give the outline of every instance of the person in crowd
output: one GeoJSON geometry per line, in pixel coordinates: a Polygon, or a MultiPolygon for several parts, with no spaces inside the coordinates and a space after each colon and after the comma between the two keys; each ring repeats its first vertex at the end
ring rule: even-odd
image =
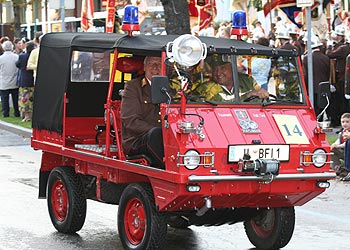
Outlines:
{"type": "MultiPolygon", "coordinates": [[[[207,101],[228,102],[233,101],[235,97],[234,92],[235,85],[233,80],[232,67],[230,60],[225,61],[219,56],[212,56],[211,61],[212,59],[213,73],[213,81],[200,85],[195,89],[195,93],[199,96],[203,96],[207,101]]],[[[261,99],[266,99],[269,95],[266,89],[262,88],[256,83],[252,77],[246,74],[239,72],[238,74],[240,98],[242,100],[254,96],[256,96],[261,99]]]]}
{"type": "Polygon", "coordinates": [[[2,45],[5,41],[9,41],[10,40],[8,36],[4,36],[0,38],[0,42],[2,45]]]}
{"type": "Polygon", "coordinates": [[[37,31],[35,34],[33,41],[36,45],[36,47],[39,47],[41,40],[42,36],[44,35],[42,31],[37,31]]]}
{"type": "MultiPolygon", "coordinates": [[[[268,89],[268,80],[270,73],[271,67],[271,63],[272,63],[270,58],[261,56],[257,56],[259,57],[252,57],[252,61],[251,65],[252,69],[252,75],[254,79],[261,88],[268,89]]],[[[259,37],[256,43],[265,46],[269,47],[269,41],[267,38],[263,37],[259,37]]]]}
{"type": "Polygon", "coordinates": [[[157,75],[161,75],[161,57],[145,57],[144,64],[145,75],[134,79],[126,83],[121,105],[121,116],[123,124],[123,135],[122,144],[124,151],[127,155],[138,155],[143,154],[150,158],[151,166],[152,166],[164,169],[165,168],[163,160],[164,154],[164,148],[162,135],[159,105],[152,104],[151,99],[151,81],[153,76],[157,75]]]}
{"type": "Polygon", "coordinates": [[[19,69],[18,74],[18,78],[17,80],[19,88],[19,108],[23,118],[22,122],[26,122],[31,120],[31,116],[33,108],[34,81],[33,72],[32,70],[27,70],[27,62],[31,52],[36,46],[34,42],[28,42],[26,48],[26,52],[20,54],[16,65],[19,69]]]}
{"type": "Polygon", "coordinates": [[[254,29],[252,33],[253,33],[253,34],[257,32],[262,33],[263,33],[264,37],[265,35],[265,31],[263,27],[262,26],[262,25],[260,21],[256,19],[253,23],[254,29]]]}
{"type": "Polygon", "coordinates": [[[281,27],[283,28],[277,29],[276,34],[276,38],[279,39],[279,48],[289,50],[294,50],[298,52],[298,51],[297,47],[291,44],[290,41],[291,38],[290,37],[288,29],[285,27],[281,27]]]}
{"type": "Polygon", "coordinates": [[[34,84],[36,80],[36,74],[38,61],[40,48],[40,43],[43,36],[42,34],[41,36],[36,39],[35,37],[34,42],[36,45],[36,48],[31,52],[29,57],[28,59],[27,66],[27,70],[33,70],[34,84]],[[35,42],[36,41],[37,39],[37,42],[35,42]]]}
{"type": "Polygon", "coordinates": [[[346,167],[348,168],[344,168],[344,164],[340,161],[344,161],[344,152],[345,144],[347,140],[350,136],[350,113],[343,113],[340,119],[341,129],[341,130],[337,139],[331,146],[331,152],[333,152],[333,155],[331,155],[331,161],[333,162],[331,168],[335,170],[336,171],[338,175],[343,175],[345,171],[346,175],[349,171],[349,166],[346,167]]]}
{"type": "Polygon", "coordinates": [[[295,25],[293,24],[289,26],[289,35],[291,38],[291,39],[290,43],[297,48],[298,53],[299,55],[303,55],[304,51],[303,46],[301,42],[298,38],[298,27],[295,25]]]}
{"type": "Polygon", "coordinates": [[[271,25],[271,29],[267,37],[269,40],[269,47],[275,47],[276,40],[276,36],[275,32],[276,30],[276,26],[273,22],[271,25]]]}
{"type": "Polygon", "coordinates": [[[349,111],[349,106],[348,101],[344,98],[345,93],[344,89],[345,81],[345,73],[346,57],[350,52],[350,48],[349,39],[345,40],[345,30],[344,26],[340,25],[336,27],[335,32],[337,36],[337,43],[333,46],[328,46],[326,53],[331,60],[331,70],[330,74],[335,77],[330,77],[331,79],[332,89],[330,111],[331,121],[333,126],[339,126],[339,123],[341,114],[349,111]]]}
{"type": "MultiPolygon", "coordinates": [[[[321,111],[318,102],[318,88],[320,83],[329,81],[330,73],[330,62],[329,57],[322,53],[320,49],[323,45],[320,40],[316,35],[312,34],[311,37],[312,59],[313,77],[313,90],[314,108],[317,115],[321,111]]],[[[307,85],[311,83],[308,82],[308,57],[307,50],[303,57],[302,66],[305,81],[307,85]]],[[[305,35],[304,40],[307,45],[307,35],[305,35]]]]}
{"type": "Polygon", "coordinates": [[[346,181],[350,181],[350,139],[350,134],[349,130],[345,130],[347,131],[343,131],[342,136],[346,141],[345,140],[344,155],[344,167],[339,171],[337,172],[340,172],[339,176],[343,173],[347,173],[347,175],[341,180],[348,182],[346,181]]]}
{"type": "Polygon", "coordinates": [[[220,26],[216,35],[217,38],[225,38],[229,39],[231,36],[231,27],[227,26],[220,26]]]}
{"type": "Polygon", "coordinates": [[[274,21],[276,28],[276,30],[280,30],[278,29],[284,28],[284,26],[285,26],[283,21],[281,17],[279,16],[275,16],[274,20],[275,22],[274,21]]]}
{"type": "Polygon", "coordinates": [[[21,38],[15,38],[13,44],[14,42],[14,50],[13,52],[19,55],[20,54],[23,52],[23,42],[21,38]]]}
{"type": "Polygon", "coordinates": [[[11,94],[13,104],[14,114],[15,117],[19,117],[20,113],[18,107],[18,95],[17,76],[17,72],[18,70],[16,66],[16,62],[18,59],[18,55],[12,52],[14,47],[11,41],[5,41],[2,45],[4,50],[4,54],[0,56],[0,90],[2,106],[2,113],[4,117],[9,117],[10,108],[9,101],[9,97],[11,94]]]}

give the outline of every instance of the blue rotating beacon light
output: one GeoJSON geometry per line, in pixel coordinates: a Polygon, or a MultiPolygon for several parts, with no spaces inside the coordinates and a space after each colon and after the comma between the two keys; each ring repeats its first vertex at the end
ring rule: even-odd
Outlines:
{"type": "Polygon", "coordinates": [[[232,15],[232,24],[231,35],[235,35],[237,36],[237,40],[241,40],[241,36],[244,35],[248,35],[248,32],[246,22],[246,14],[245,12],[241,10],[236,10],[238,11],[234,11],[232,15]]]}
{"type": "Polygon", "coordinates": [[[140,28],[138,20],[138,7],[136,6],[131,5],[127,5],[124,10],[124,16],[122,24],[122,27],[121,27],[123,31],[127,31],[129,36],[131,36],[133,31],[140,31],[140,28]]]}

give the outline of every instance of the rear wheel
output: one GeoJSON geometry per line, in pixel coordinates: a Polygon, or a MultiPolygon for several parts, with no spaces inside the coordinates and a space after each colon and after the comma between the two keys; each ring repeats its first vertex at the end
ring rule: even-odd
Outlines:
{"type": "Polygon", "coordinates": [[[282,208],[277,208],[265,209],[257,216],[249,220],[244,222],[245,230],[248,237],[251,243],[258,248],[266,250],[269,249],[277,249],[285,247],[289,242],[293,234],[295,222],[295,214],[294,207],[284,207],[282,208]]]}
{"type": "Polygon", "coordinates": [[[135,184],[130,184],[123,192],[120,201],[118,211],[118,230],[121,241],[125,249],[144,250],[163,249],[164,244],[167,231],[166,216],[158,212],[155,205],[153,193],[151,188],[149,185],[135,184]]]}
{"type": "Polygon", "coordinates": [[[47,192],[47,198],[48,208],[51,220],[55,228],[62,233],[74,233],[80,230],[85,222],[86,212],[86,200],[84,194],[83,186],[80,177],[77,175],[72,167],[57,167],[51,171],[48,181],[47,192]]]}

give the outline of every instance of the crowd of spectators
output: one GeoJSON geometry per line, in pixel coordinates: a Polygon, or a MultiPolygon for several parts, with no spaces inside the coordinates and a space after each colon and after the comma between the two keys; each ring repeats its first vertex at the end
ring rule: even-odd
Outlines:
{"type": "Polygon", "coordinates": [[[2,108],[2,113],[3,117],[10,117],[10,95],[12,100],[13,110],[13,115],[16,117],[21,117],[23,122],[31,121],[33,106],[34,89],[35,79],[35,73],[37,62],[38,49],[42,32],[37,32],[33,41],[26,38],[16,38],[12,41],[6,36],[0,37],[0,92],[2,108]]]}

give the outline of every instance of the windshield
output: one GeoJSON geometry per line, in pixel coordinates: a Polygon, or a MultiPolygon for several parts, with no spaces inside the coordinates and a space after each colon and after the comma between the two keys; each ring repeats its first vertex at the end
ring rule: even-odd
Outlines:
{"type": "Polygon", "coordinates": [[[187,102],[201,103],[203,102],[224,103],[244,103],[261,102],[277,103],[282,105],[301,104],[305,102],[301,85],[301,81],[296,58],[285,56],[278,56],[272,57],[264,56],[218,54],[208,55],[206,59],[195,66],[184,68],[177,65],[177,71],[172,64],[167,66],[167,74],[170,80],[170,93],[173,98],[173,103],[178,99],[180,90],[184,88],[187,102]],[[181,81],[179,75],[183,78],[188,79],[188,84],[181,81]]]}

